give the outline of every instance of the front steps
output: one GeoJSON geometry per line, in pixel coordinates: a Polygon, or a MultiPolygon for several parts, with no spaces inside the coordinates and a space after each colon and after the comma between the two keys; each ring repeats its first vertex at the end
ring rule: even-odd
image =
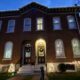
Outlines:
{"type": "Polygon", "coordinates": [[[43,65],[44,69],[45,70],[46,70],[46,66],[42,64],[38,65],[24,65],[21,67],[19,69],[17,73],[18,74],[30,75],[35,74],[40,74],[40,67],[42,67],[43,65]]]}
{"type": "Polygon", "coordinates": [[[25,64],[24,66],[20,67],[17,73],[18,74],[24,74],[27,75],[25,74],[29,75],[27,74],[32,75],[33,73],[33,66],[29,65],[26,66],[25,64]]]}

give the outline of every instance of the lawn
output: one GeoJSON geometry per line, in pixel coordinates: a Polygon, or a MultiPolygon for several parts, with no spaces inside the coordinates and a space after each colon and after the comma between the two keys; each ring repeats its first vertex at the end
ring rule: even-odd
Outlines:
{"type": "Polygon", "coordinates": [[[33,76],[26,76],[24,80],[32,80],[33,76]]]}
{"type": "MultiPolygon", "coordinates": [[[[48,74],[48,80],[80,80],[80,72],[75,72],[71,73],[52,73],[48,74]]],[[[14,77],[10,75],[12,74],[7,73],[0,73],[0,80],[6,80],[10,78],[10,77],[14,77]]],[[[25,75],[24,80],[32,80],[33,76],[26,76],[25,75]]]]}
{"type": "MultiPolygon", "coordinates": [[[[0,80],[6,80],[10,78],[15,76],[16,75],[12,76],[11,73],[0,73],[0,80]]],[[[25,75],[24,80],[32,80],[32,77],[34,76],[26,76],[25,75]]]]}
{"type": "Polygon", "coordinates": [[[76,72],[74,73],[58,73],[52,74],[54,73],[48,74],[48,80],[80,80],[80,72],[76,72]]]}
{"type": "Polygon", "coordinates": [[[12,77],[14,77],[10,74],[12,73],[0,73],[0,80],[6,80],[12,77]]]}

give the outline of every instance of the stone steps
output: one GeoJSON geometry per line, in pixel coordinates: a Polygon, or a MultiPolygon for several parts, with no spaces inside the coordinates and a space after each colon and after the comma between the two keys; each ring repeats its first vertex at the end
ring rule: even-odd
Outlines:
{"type": "Polygon", "coordinates": [[[33,65],[35,66],[29,65],[24,65],[21,67],[20,68],[17,73],[20,74],[32,75],[33,74],[39,74],[40,72],[40,67],[43,66],[45,70],[45,65],[33,65]]]}

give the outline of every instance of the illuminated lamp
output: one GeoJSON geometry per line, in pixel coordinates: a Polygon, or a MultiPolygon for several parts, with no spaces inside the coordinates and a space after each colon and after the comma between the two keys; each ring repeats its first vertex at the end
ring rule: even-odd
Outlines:
{"type": "Polygon", "coordinates": [[[55,72],[55,67],[53,63],[47,63],[47,72],[50,73],[55,72]]]}
{"type": "Polygon", "coordinates": [[[11,63],[8,70],[8,73],[12,73],[12,77],[14,75],[15,69],[15,64],[11,63]]]}

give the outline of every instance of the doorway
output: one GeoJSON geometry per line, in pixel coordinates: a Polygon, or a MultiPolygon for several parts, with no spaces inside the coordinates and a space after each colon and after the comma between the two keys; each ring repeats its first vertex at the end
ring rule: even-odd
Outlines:
{"type": "Polygon", "coordinates": [[[22,55],[23,53],[22,58],[22,63],[23,65],[30,64],[31,64],[31,58],[32,50],[31,43],[26,41],[23,45],[23,51],[22,55]]]}
{"type": "Polygon", "coordinates": [[[45,64],[46,58],[46,43],[44,39],[38,39],[35,44],[36,57],[36,64],[45,64]]]}

